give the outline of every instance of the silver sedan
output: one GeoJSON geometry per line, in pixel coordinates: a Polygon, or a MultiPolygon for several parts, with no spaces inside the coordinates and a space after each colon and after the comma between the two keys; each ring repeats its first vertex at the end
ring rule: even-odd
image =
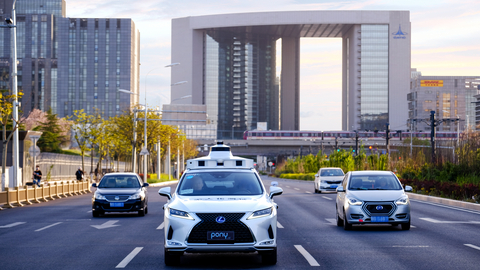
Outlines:
{"type": "Polygon", "coordinates": [[[402,230],[409,230],[411,217],[410,214],[410,202],[405,191],[412,191],[411,186],[406,186],[404,191],[400,182],[393,172],[387,171],[352,171],[347,173],[342,185],[337,188],[336,209],[336,216],[337,226],[342,226],[346,230],[350,230],[353,224],[390,224],[394,226],[401,225],[402,230]]]}

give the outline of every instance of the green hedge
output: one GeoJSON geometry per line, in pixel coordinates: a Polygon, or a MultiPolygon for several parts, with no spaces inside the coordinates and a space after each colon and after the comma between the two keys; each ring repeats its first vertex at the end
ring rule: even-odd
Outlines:
{"type": "Polygon", "coordinates": [[[291,179],[303,180],[312,181],[315,179],[315,173],[309,173],[305,174],[297,173],[299,174],[291,173],[280,174],[280,178],[291,179]]]}

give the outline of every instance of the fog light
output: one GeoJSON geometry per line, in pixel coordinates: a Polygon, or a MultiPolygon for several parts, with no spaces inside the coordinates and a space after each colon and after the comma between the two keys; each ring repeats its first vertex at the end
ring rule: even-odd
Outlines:
{"type": "Polygon", "coordinates": [[[262,245],[260,246],[265,245],[273,245],[274,244],[274,240],[268,240],[270,241],[265,241],[260,243],[259,245],[262,245]]]}
{"type": "Polygon", "coordinates": [[[172,246],[182,246],[182,244],[178,242],[174,241],[167,241],[167,245],[172,246]]]}
{"type": "Polygon", "coordinates": [[[136,207],[138,210],[139,206],[139,205],[137,205],[136,207]]]}

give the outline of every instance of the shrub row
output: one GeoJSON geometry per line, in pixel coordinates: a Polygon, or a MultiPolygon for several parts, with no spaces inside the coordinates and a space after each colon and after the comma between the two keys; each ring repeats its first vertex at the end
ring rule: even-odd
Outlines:
{"type": "Polygon", "coordinates": [[[470,183],[464,184],[460,184],[452,182],[441,182],[434,180],[421,180],[405,179],[401,179],[402,184],[412,186],[415,192],[423,194],[428,195],[440,196],[453,199],[473,201],[478,202],[480,199],[480,186],[470,183]]]}
{"type": "Polygon", "coordinates": [[[282,174],[279,176],[280,178],[291,179],[303,180],[312,181],[315,179],[315,173],[309,173],[305,174],[297,173],[299,174],[291,173],[284,173],[286,174],[282,174]]]}

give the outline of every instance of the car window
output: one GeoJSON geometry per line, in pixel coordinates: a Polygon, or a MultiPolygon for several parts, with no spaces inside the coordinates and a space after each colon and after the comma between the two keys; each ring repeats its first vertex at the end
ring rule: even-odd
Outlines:
{"type": "Polygon", "coordinates": [[[338,169],[322,169],[320,175],[321,176],[343,176],[344,174],[342,170],[338,169]]]}
{"type": "Polygon", "coordinates": [[[350,190],[400,190],[401,186],[396,178],[392,175],[363,175],[359,176],[353,175],[350,180],[348,188],[350,190]]]}
{"type": "Polygon", "coordinates": [[[140,184],[138,180],[135,176],[128,175],[118,175],[114,176],[107,176],[103,177],[98,187],[101,188],[140,188],[140,184]]]}
{"type": "Polygon", "coordinates": [[[179,185],[178,192],[179,195],[193,196],[212,195],[259,195],[263,193],[263,191],[259,180],[254,173],[250,172],[197,172],[193,173],[187,173],[184,177],[179,185]]]}

